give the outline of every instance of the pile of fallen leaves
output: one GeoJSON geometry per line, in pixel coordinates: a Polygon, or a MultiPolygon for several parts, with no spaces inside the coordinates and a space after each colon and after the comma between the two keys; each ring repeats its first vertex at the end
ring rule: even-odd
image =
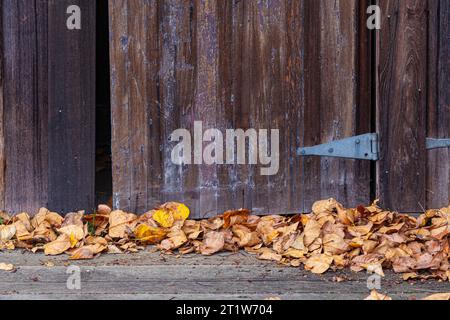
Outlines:
{"type": "Polygon", "coordinates": [[[242,249],[264,260],[272,260],[284,265],[298,267],[303,265],[305,269],[317,274],[332,270],[347,268],[357,272],[365,270],[384,276],[383,269],[392,269],[398,273],[402,273],[405,280],[434,278],[446,281],[450,280],[449,259],[450,207],[437,210],[429,210],[418,218],[383,210],[375,203],[370,206],[347,209],[333,199],[314,203],[313,213],[290,216],[271,215],[262,217],[251,215],[249,211],[244,209],[226,212],[222,215],[201,221],[189,220],[189,209],[183,204],[172,202],[163,205],[140,216],[118,210],[113,212],[107,205],[100,205],[96,214],[70,213],[64,217],[43,207],[33,218],[25,212],[12,216],[0,212],[0,250],[26,249],[35,252],[42,250],[47,255],[69,254],[72,260],[91,259],[102,253],[114,254],[139,251],[152,244],[166,254],[182,254],[196,253],[208,255],[223,251],[235,252],[242,249]]]}

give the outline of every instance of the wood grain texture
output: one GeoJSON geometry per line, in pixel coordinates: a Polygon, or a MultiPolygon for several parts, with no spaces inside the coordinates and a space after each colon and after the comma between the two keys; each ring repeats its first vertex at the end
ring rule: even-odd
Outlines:
{"type": "Polygon", "coordinates": [[[378,34],[377,46],[378,80],[377,125],[380,136],[381,150],[381,158],[378,164],[377,183],[378,181],[377,193],[381,200],[381,205],[388,208],[404,212],[417,212],[423,210],[426,205],[427,171],[426,167],[427,153],[425,146],[427,118],[427,7],[428,1],[402,0],[387,0],[379,2],[383,13],[381,29],[378,34]]]}
{"type": "Polygon", "coordinates": [[[270,0],[259,1],[173,1],[136,2],[110,1],[112,46],[111,57],[112,82],[114,203],[116,208],[142,212],[166,200],[184,201],[192,208],[194,217],[210,215],[232,208],[248,207],[259,213],[290,213],[308,210],[314,199],[334,196],[351,205],[369,202],[370,165],[358,161],[301,159],[296,156],[296,149],[310,143],[319,143],[367,132],[370,128],[370,101],[367,97],[368,83],[359,78],[370,77],[370,72],[363,75],[368,62],[367,34],[360,33],[359,4],[354,0],[320,4],[316,1],[270,0]],[[170,156],[174,144],[167,140],[174,129],[184,128],[193,133],[193,121],[202,121],[204,130],[217,127],[225,134],[225,129],[280,129],[280,170],[275,176],[261,176],[260,170],[263,165],[173,165],[170,156]],[[326,114],[321,119],[317,113],[326,114]]]}
{"type": "MultiPolygon", "coordinates": [[[[305,1],[306,24],[305,29],[305,102],[303,114],[303,126],[304,134],[302,141],[304,146],[311,146],[370,132],[371,111],[370,94],[370,35],[365,29],[364,19],[365,1],[305,1]]],[[[370,163],[364,161],[312,157],[303,159],[303,173],[302,185],[303,207],[307,212],[316,200],[333,197],[349,206],[355,206],[370,202],[370,163]]]]}
{"type": "Polygon", "coordinates": [[[4,117],[4,75],[3,66],[4,56],[3,19],[3,2],[0,2],[0,208],[5,208],[5,167],[6,163],[5,152],[5,141],[4,130],[5,126],[4,117]]]}
{"type": "MultiPolygon", "coordinates": [[[[48,177],[49,209],[66,213],[78,208],[87,209],[94,209],[95,177],[95,34],[96,3],[90,0],[49,0],[48,5],[48,116],[48,177]],[[79,6],[81,10],[81,30],[70,30],[65,27],[67,16],[66,10],[69,6],[74,4],[79,6]]],[[[41,79],[40,83],[45,83],[45,79],[41,79]]]]}
{"type": "MultiPolygon", "coordinates": [[[[450,32],[450,1],[441,0],[439,1],[429,1],[428,53],[428,95],[427,104],[428,126],[427,137],[434,138],[450,138],[450,132],[450,32]]],[[[446,206],[450,203],[450,154],[449,149],[438,149],[428,151],[427,178],[427,188],[426,192],[427,208],[438,208],[446,206]]]]}
{"type": "Polygon", "coordinates": [[[94,195],[95,70],[95,45],[94,41],[95,27],[95,4],[90,1],[45,1],[8,0],[2,1],[3,57],[4,72],[3,83],[3,121],[5,170],[2,179],[1,197],[4,201],[2,208],[10,212],[28,211],[33,215],[42,205],[63,212],[80,209],[89,209],[93,207],[94,195]],[[78,4],[82,10],[82,31],[68,31],[66,27],[66,11],[69,4],[78,4]]]}
{"type": "MultiPolygon", "coordinates": [[[[162,256],[158,253],[141,252],[137,254],[125,255],[103,255],[93,260],[71,261],[70,265],[80,267],[82,281],[80,290],[67,290],[67,256],[46,257],[42,254],[14,253],[1,253],[1,258],[16,266],[16,272],[0,272],[0,299],[43,299],[47,298],[60,299],[184,299],[191,300],[214,299],[220,300],[233,299],[265,299],[276,296],[284,300],[299,299],[318,300],[331,299],[335,300],[354,299],[362,300],[371,293],[367,288],[367,274],[363,272],[357,273],[346,271],[331,272],[318,276],[299,268],[281,266],[269,261],[263,261],[242,252],[231,254],[217,254],[211,257],[205,257],[200,255],[162,256]],[[43,261],[52,261],[55,266],[50,268],[43,265],[43,261]],[[332,279],[338,276],[347,280],[339,283],[332,279]]],[[[438,292],[448,292],[449,286],[448,282],[431,281],[410,283],[402,281],[400,275],[387,271],[383,281],[382,293],[387,294],[394,299],[418,299],[438,292]]]]}
{"type": "Polygon", "coordinates": [[[23,210],[36,210],[38,205],[48,205],[48,186],[47,173],[48,169],[46,160],[47,154],[47,129],[46,125],[47,99],[46,82],[39,82],[47,77],[47,65],[45,59],[40,60],[44,64],[38,65],[40,54],[46,55],[46,33],[40,33],[37,27],[38,23],[42,26],[46,20],[45,4],[24,0],[26,1],[3,1],[3,40],[5,44],[4,49],[4,111],[3,118],[5,122],[5,146],[6,166],[4,182],[5,201],[4,209],[14,212],[19,212],[23,210]]]}

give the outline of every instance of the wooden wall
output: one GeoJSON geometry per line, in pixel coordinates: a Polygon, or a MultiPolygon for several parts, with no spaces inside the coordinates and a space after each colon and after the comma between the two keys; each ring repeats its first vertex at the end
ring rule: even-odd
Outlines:
{"type": "Polygon", "coordinates": [[[377,83],[378,87],[377,120],[377,127],[381,140],[381,159],[378,163],[377,172],[377,193],[385,207],[405,212],[419,212],[427,208],[441,207],[450,204],[450,162],[449,149],[426,150],[425,138],[450,138],[450,83],[449,79],[450,69],[450,30],[449,26],[450,12],[450,2],[446,0],[415,1],[411,0],[379,0],[383,15],[383,20],[377,39],[377,83]]]}
{"type": "Polygon", "coordinates": [[[370,131],[371,94],[370,89],[370,36],[365,26],[364,1],[265,0],[261,1],[135,1],[115,0],[110,2],[113,141],[113,173],[115,206],[140,213],[162,201],[171,200],[183,201],[192,207],[197,216],[233,208],[248,207],[260,213],[295,212],[306,210],[319,198],[333,196],[353,205],[370,201],[370,163],[351,160],[300,158],[295,154],[298,147],[322,143],[370,131]],[[173,129],[184,128],[191,130],[195,120],[202,120],[204,128],[280,129],[280,170],[276,176],[260,176],[258,166],[243,165],[225,166],[178,166],[171,163],[170,153],[174,144],[167,141],[173,129]]]}
{"type": "Polygon", "coordinates": [[[61,212],[94,207],[95,128],[95,1],[85,0],[3,0],[0,4],[1,34],[0,41],[2,45],[0,52],[2,64],[0,87],[0,110],[1,114],[0,129],[0,207],[10,212],[28,211],[33,214],[42,205],[61,212]],[[79,5],[82,11],[82,30],[68,30],[66,26],[67,8],[71,4],[79,5]]]}
{"type": "MultiPolygon", "coordinates": [[[[141,213],[164,201],[174,200],[188,203],[196,217],[241,207],[251,208],[258,213],[286,213],[308,211],[316,199],[335,197],[348,206],[354,206],[379,196],[384,207],[407,212],[418,212],[427,207],[442,207],[450,202],[450,158],[448,149],[426,150],[426,138],[450,138],[449,93],[450,4],[448,0],[378,0],[382,10],[382,28],[373,35],[366,27],[368,0],[226,0],[109,0],[114,207],[141,213]],[[280,170],[276,176],[261,176],[259,165],[179,166],[171,163],[171,151],[176,143],[168,140],[174,129],[185,128],[192,132],[196,120],[203,121],[203,128],[280,129],[280,170]],[[296,156],[296,149],[369,132],[379,132],[382,157],[378,163],[353,160],[296,156]]],[[[42,205],[62,212],[93,208],[95,179],[95,0],[2,0],[0,4],[0,191],[0,207],[10,211],[34,211],[42,205]],[[66,7],[78,4],[82,11],[82,30],[66,30],[66,7]]]]}

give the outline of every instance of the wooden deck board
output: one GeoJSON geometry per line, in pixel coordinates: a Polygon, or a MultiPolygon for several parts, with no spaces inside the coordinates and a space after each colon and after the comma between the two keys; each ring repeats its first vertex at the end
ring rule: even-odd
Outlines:
{"type": "MultiPolygon", "coordinates": [[[[369,293],[367,286],[367,274],[338,271],[319,276],[304,271],[300,268],[284,267],[271,262],[261,261],[243,252],[235,254],[222,254],[210,257],[191,255],[180,257],[163,255],[146,251],[138,254],[120,255],[104,255],[94,260],[82,261],[68,261],[67,256],[47,257],[43,255],[18,252],[8,253],[0,253],[0,262],[11,263],[18,269],[14,272],[0,271],[0,299],[200,299],[263,299],[276,296],[282,299],[310,299],[314,300],[353,299],[364,299],[369,293]],[[66,284],[69,276],[66,272],[69,265],[79,265],[81,270],[81,290],[68,290],[66,284]],[[335,275],[346,277],[346,281],[337,283],[332,280],[335,275]],[[43,264],[48,261],[52,261],[55,267],[48,267],[43,264]]],[[[450,283],[431,281],[424,283],[417,282],[413,284],[401,281],[400,275],[388,272],[381,284],[381,291],[396,299],[405,299],[420,298],[433,293],[450,291],[450,283]]]]}

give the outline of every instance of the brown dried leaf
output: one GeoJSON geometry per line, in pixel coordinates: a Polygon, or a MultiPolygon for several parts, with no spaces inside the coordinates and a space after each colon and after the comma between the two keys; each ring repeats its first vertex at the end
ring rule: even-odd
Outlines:
{"type": "Polygon", "coordinates": [[[227,211],[223,214],[224,225],[222,226],[227,229],[228,228],[236,224],[241,224],[246,222],[248,218],[250,211],[246,209],[241,209],[237,210],[233,210],[227,211]]]}
{"type": "Polygon", "coordinates": [[[364,300],[373,300],[377,301],[384,300],[388,301],[393,299],[388,296],[380,293],[379,294],[376,290],[372,290],[371,294],[364,300]]]}
{"type": "Polygon", "coordinates": [[[268,248],[262,248],[259,250],[260,256],[259,254],[258,259],[263,260],[270,260],[280,262],[282,259],[282,255],[278,254],[274,251],[268,248]]]}
{"type": "Polygon", "coordinates": [[[446,301],[450,301],[450,293],[437,293],[439,294],[434,294],[426,297],[421,300],[437,300],[446,301]]]}
{"type": "Polygon", "coordinates": [[[117,210],[110,213],[109,219],[109,233],[108,233],[111,238],[126,238],[128,229],[133,229],[135,224],[137,223],[137,216],[133,214],[129,213],[125,213],[125,212],[121,210],[117,210]]]}
{"type": "Polygon", "coordinates": [[[203,255],[211,255],[222,250],[224,248],[225,242],[225,234],[222,232],[211,231],[207,233],[206,233],[201,246],[200,247],[200,253],[203,255]]]}
{"type": "Polygon", "coordinates": [[[308,270],[316,274],[322,274],[326,272],[330,267],[333,261],[333,257],[325,254],[318,254],[311,256],[305,263],[305,270],[308,270]]]}
{"type": "Polygon", "coordinates": [[[91,247],[92,246],[83,246],[85,247],[81,247],[72,252],[72,254],[69,259],[72,260],[82,260],[93,259],[94,257],[94,253],[91,247]]]}
{"type": "Polygon", "coordinates": [[[237,237],[237,240],[239,247],[252,247],[260,243],[262,241],[259,237],[257,232],[253,232],[249,229],[246,227],[242,225],[234,225],[233,224],[232,229],[233,234],[237,237]]]}
{"type": "Polygon", "coordinates": [[[314,219],[309,219],[305,227],[304,232],[304,237],[303,242],[306,247],[308,247],[312,245],[317,238],[319,238],[321,234],[321,225],[314,219]]]}
{"type": "Polygon", "coordinates": [[[11,271],[15,270],[15,266],[13,264],[1,263],[0,264],[0,270],[5,271],[11,271]]]}
{"type": "Polygon", "coordinates": [[[45,245],[44,246],[44,251],[45,255],[58,255],[63,253],[69,249],[71,248],[71,244],[70,237],[66,234],[61,234],[56,240],[45,245]]]}
{"type": "Polygon", "coordinates": [[[0,225],[0,242],[5,242],[10,240],[14,237],[16,233],[16,229],[15,225],[0,225]]]}

